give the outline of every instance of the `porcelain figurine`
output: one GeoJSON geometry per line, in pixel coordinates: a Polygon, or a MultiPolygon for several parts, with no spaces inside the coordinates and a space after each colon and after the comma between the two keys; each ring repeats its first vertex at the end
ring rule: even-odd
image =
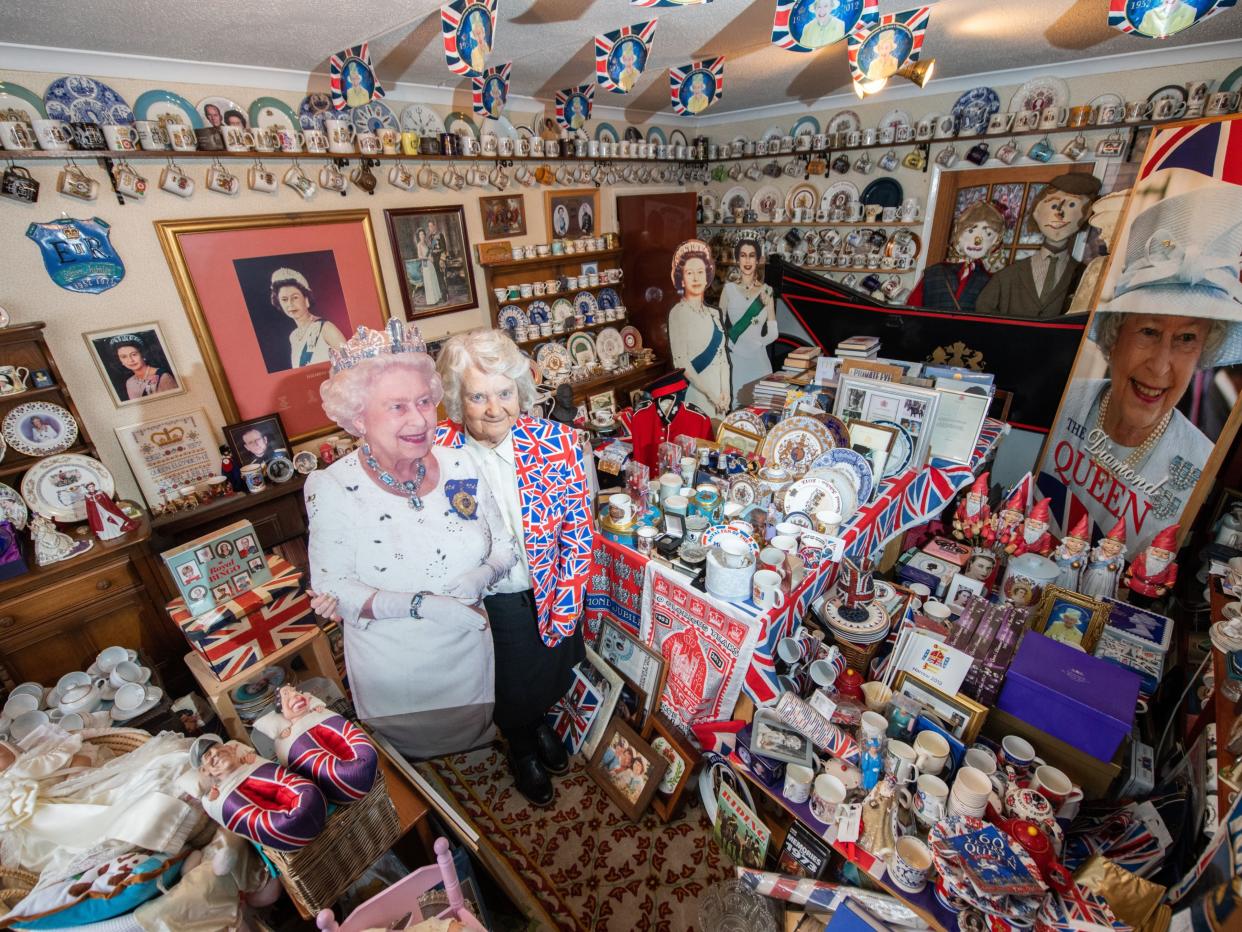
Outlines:
{"type": "Polygon", "coordinates": [[[956,539],[978,545],[991,516],[991,510],[988,504],[989,484],[990,473],[985,471],[975,481],[966,495],[960,499],[954,513],[952,524],[953,535],[956,539]]]}
{"type": "Polygon", "coordinates": [[[860,763],[860,768],[862,772],[862,787],[869,791],[874,788],[883,776],[883,764],[881,752],[881,741],[879,737],[869,737],[863,743],[863,753],[860,763]]]}
{"type": "Polygon", "coordinates": [[[1055,562],[1060,570],[1060,575],[1054,584],[1072,591],[1079,591],[1082,574],[1089,556],[1087,518],[1085,513],[1067,535],[1063,537],[1051,555],[1051,559],[1055,562]]]}
{"type": "Polygon", "coordinates": [[[1124,518],[1121,518],[1092,551],[1082,576],[1080,592],[1092,598],[1098,599],[1115,597],[1125,569],[1125,561],[1124,556],[1126,535],[1124,518]]]}
{"type": "Polygon", "coordinates": [[[236,741],[224,742],[215,734],[199,737],[190,747],[190,762],[199,772],[200,786],[207,786],[200,799],[206,814],[225,828],[258,844],[285,851],[297,849],[311,842],[323,829],[326,819],[326,801],[314,783],[272,762],[258,757],[254,750],[236,741]]]}
{"type": "Polygon", "coordinates": [[[1176,582],[1177,568],[1174,558],[1176,551],[1179,525],[1175,524],[1162,529],[1152,541],[1132,562],[1124,573],[1124,584],[1132,593],[1132,602],[1148,604],[1163,597],[1176,582]]]}
{"type": "Polygon", "coordinates": [[[897,836],[893,826],[898,822],[900,807],[897,802],[895,782],[890,777],[884,777],[869,792],[863,802],[863,822],[862,831],[858,843],[860,847],[869,852],[873,853],[893,848],[897,836]]]}
{"type": "Polygon", "coordinates": [[[56,530],[52,521],[40,515],[34,515],[30,522],[31,535],[35,546],[36,563],[41,567],[76,556],[92,548],[95,542],[88,540],[76,540],[64,533],[56,530]]]}
{"type": "Polygon", "coordinates": [[[109,495],[96,487],[94,483],[87,483],[84,503],[89,526],[99,540],[111,540],[137,529],[140,525],[138,521],[125,515],[109,495]]]}
{"type": "Polygon", "coordinates": [[[1044,498],[1035,504],[1023,522],[1020,534],[1006,545],[1006,550],[1013,556],[1031,552],[1046,557],[1053,549],[1056,543],[1049,532],[1050,498],[1044,498]]]}

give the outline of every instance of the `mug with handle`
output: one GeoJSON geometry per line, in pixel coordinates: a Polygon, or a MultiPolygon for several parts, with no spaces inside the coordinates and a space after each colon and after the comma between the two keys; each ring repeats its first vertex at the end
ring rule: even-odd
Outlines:
{"type": "Polygon", "coordinates": [[[1157,120],[1165,120],[1176,119],[1184,115],[1187,109],[1186,101],[1180,100],[1175,100],[1171,98],[1160,98],[1151,105],[1151,118],[1157,120]]]}
{"type": "Polygon", "coordinates": [[[29,371],[26,367],[9,365],[0,366],[0,394],[13,394],[27,391],[29,371]]]}

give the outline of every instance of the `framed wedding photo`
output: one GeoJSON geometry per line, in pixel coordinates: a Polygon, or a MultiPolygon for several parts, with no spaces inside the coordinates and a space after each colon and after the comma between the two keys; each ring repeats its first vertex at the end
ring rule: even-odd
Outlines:
{"type": "Polygon", "coordinates": [[[125,327],[84,333],[83,337],[102,378],[109,388],[109,396],[117,408],[140,404],[157,396],[161,398],[175,396],[186,391],[179,372],[175,370],[165,339],[157,322],[146,322],[125,327]]]}
{"type": "Polygon", "coordinates": [[[464,310],[477,306],[469,241],[465,223],[463,205],[434,207],[390,209],[384,211],[395,261],[401,280],[401,291],[407,317],[411,320],[464,310]]]}
{"type": "Polygon", "coordinates": [[[484,240],[492,240],[526,235],[527,229],[524,196],[519,193],[487,197],[481,197],[479,201],[484,233],[484,240]]]}
{"type": "Polygon", "coordinates": [[[549,239],[574,239],[596,235],[600,227],[600,194],[597,188],[560,191],[545,190],[545,214],[549,239]]]}

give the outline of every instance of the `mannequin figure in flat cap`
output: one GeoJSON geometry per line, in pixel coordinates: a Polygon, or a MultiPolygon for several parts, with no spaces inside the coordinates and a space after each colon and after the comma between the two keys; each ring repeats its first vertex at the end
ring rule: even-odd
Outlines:
{"type": "Polygon", "coordinates": [[[1090,173],[1076,172],[1055,177],[1036,197],[1028,213],[1028,225],[1043,235],[1043,242],[1036,254],[1013,263],[997,272],[979,294],[975,309],[985,312],[1025,318],[1053,318],[1062,314],[1078,283],[1084,265],[1069,254],[1075,238],[1086,222],[1089,206],[1099,191],[1101,181],[1090,173]]]}

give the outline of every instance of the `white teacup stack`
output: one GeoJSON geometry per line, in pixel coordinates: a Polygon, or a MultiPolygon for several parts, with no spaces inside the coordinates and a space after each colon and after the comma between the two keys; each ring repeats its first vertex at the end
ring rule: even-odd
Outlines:
{"type": "Polygon", "coordinates": [[[970,766],[964,766],[959,770],[953,783],[947,809],[949,814],[982,818],[985,813],[992,788],[991,782],[987,774],[970,766]]]}

